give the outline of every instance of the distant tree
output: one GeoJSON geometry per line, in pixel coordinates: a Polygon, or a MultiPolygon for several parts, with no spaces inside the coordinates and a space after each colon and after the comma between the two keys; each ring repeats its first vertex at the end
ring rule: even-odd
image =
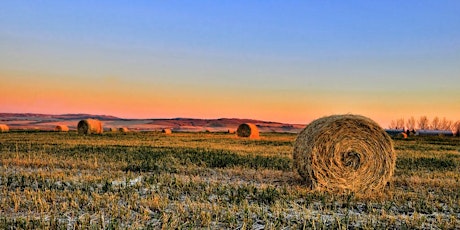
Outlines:
{"type": "Polygon", "coordinates": [[[416,122],[414,117],[412,115],[406,122],[406,128],[409,130],[415,130],[416,122]]]}
{"type": "Polygon", "coordinates": [[[404,129],[405,121],[404,123],[404,118],[401,118],[396,120],[396,125],[397,129],[404,129]]]}
{"type": "Polygon", "coordinates": [[[404,129],[404,123],[405,125],[404,118],[401,118],[396,120],[391,120],[390,124],[389,125],[389,129],[404,129]]]}
{"type": "Polygon", "coordinates": [[[444,117],[443,117],[440,122],[440,125],[439,126],[441,130],[451,130],[452,123],[454,123],[450,120],[449,120],[444,117]]]}
{"type": "Polygon", "coordinates": [[[421,116],[418,121],[418,123],[417,121],[419,129],[429,129],[429,118],[428,120],[427,116],[421,116]]]}
{"type": "Polygon", "coordinates": [[[396,121],[395,120],[391,120],[391,121],[388,128],[391,129],[397,129],[396,121]]]}
{"type": "Polygon", "coordinates": [[[431,124],[430,128],[434,130],[439,130],[440,128],[440,121],[439,117],[435,116],[437,117],[434,117],[431,123],[431,124]]]}
{"type": "Polygon", "coordinates": [[[460,136],[460,120],[458,121],[457,121],[454,123],[453,123],[451,128],[455,135],[456,133],[456,136],[460,136]]]}

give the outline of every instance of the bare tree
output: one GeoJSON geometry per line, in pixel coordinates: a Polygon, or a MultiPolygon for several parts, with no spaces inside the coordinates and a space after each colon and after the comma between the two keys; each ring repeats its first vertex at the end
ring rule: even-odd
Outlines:
{"type": "Polygon", "coordinates": [[[396,121],[395,120],[391,120],[391,121],[389,125],[389,129],[397,129],[396,121]]]}
{"type": "Polygon", "coordinates": [[[421,116],[418,121],[418,125],[419,129],[428,129],[429,127],[429,118],[428,120],[427,116],[421,116]]]}
{"type": "Polygon", "coordinates": [[[440,126],[439,124],[441,130],[451,130],[452,122],[451,120],[447,120],[444,116],[440,122],[440,126]]]}
{"type": "Polygon", "coordinates": [[[457,121],[454,123],[453,124],[451,128],[452,128],[452,130],[456,136],[460,136],[460,120],[458,121],[457,121]]]}
{"type": "Polygon", "coordinates": [[[437,117],[434,117],[431,123],[431,127],[430,128],[434,130],[439,130],[440,128],[440,121],[439,117],[435,116],[437,117]]]}
{"type": "Polygon", "coordinates": [[[412,115],[406,122],[406,127],[407,129],[413,131],[411,130],[415,130],[416,122],[414,117],[412,115]]]}
{"type": "Polygon", "coordinates": [[[399,118],[401,119],[397,119],[396,122],[396,126],[397,128],[395,129],[404,129],[404,123],[405,125],[404,118],[399,118]]]}

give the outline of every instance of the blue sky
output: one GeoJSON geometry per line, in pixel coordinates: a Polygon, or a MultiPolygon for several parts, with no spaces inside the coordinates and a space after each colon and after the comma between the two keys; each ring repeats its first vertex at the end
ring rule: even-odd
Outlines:
{"type": "MultiPolygon", "coordinates": [[[[64,84],[56,79],[68,79],[67,83],[92,79],[100,80],[102,89],[128,87],[130,91],[114,97],[157,97],[148,90],[166,90],[176,92],[177,98],[160,98],[169,101],[172,107],[181,107],[180,101],[200,95],[193,103],[210,113],[173,109],[170,113],[145,110],[129,113],[113,110],[114,115],[147,117],[166,116],[243,117],[252,116],[256,118],[297,122],[307,121],[319,116],[335,113],[363,113],[384,123],[388,120],[411,115],[406,108],[410,107],[413,115],[435,115],[429,108],[438,108],[438,116],[460,117],[460,108],[454,104],[460,101],[460,95],[455,93],[460,88],[460,1],[403,1],[399,2],[379,1],[157,1],[71,1],[1,1],[0,9],[0,78],[7,79],[10,85],[27,84],[23,78],[38,76],[51,84],[64,84]],[[217,100],[224,101],[223,106],[235,106],[232,111],[220,112],[211,106],[217,100]],[[238,103],[259,112],[254,113],[236,112],[238,103]],[[231,92],[249,97],[229,98],[219,92],[231,92]],[[390,113],[387,109],[369,110],[370,105],[393,109],[390,113]],[[281,109],[287,113],[275,113],[281,109]],[[336,106],[335,101],[343,106],[336,106]]],[[[24,112],[43,111],[34,104],[16,101],[17,107],[7,97],[25,97],[35,99],[25,92],[6,95],[0,101],[9,110],[24,112]]],[[[60,109],[52,108],[50,113],[81,111],[104,113],[104,109],[85,108],[75,101],[72,107],[60,109]]],[[[46,94],[45,89],[39,88],[35,97],[46,94]]],[[[139,106],[159,106],[154,103],[146,103],[139,106]]]]}

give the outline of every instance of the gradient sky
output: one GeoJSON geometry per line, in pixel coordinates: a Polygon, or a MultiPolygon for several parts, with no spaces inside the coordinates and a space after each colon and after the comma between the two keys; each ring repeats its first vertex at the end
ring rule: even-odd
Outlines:
{"type": "Polygon", "coordinates": [[[361,114],[370,117],[385,126],[393,119],[421,115],[445,117],[452,120],[460,120],[460,1],[190,1],[24,1],[2,0],[0,4],[0,112],[63,113],[108,114],[126,118],[171,118],[175,117],[218,118],[225,117],[248,118],[304,124],[324,115],[347,113],[361,114]]]}

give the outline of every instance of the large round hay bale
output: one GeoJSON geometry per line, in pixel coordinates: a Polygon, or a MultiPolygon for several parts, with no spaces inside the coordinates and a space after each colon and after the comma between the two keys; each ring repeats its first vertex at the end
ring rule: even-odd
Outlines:
{"type": "Polygon", "coordinates": [[[170,129],[162,129],[162,133],[167,134],[172,134],[172,130],[170,129]]]}
{"type": "Polygon", "coordinates": [[[78,133],[81,134],[101,134],[103,131],[102,122],[98,120],[94,119],[84,119],[86,120],[81,120],[78,124],[78,133]]]}
{"type": "Polygon", "coordinates": [[[68,126],[64,125],[57,125],[54,130],[54,131],[61,132],[68,132],[69,130],[68,126]]]}
{"type": "Polygon", "coordinates": [[[120,132],[125,133],[129,132],[129,129],[126,127],[122,127],[118,129],[119,131],[120,132]]]}
{"type": "Polygon", "coordinates": [[[255,138],[259,138],[259,131],[256,125],[254,124],[248,123],[244,123],[240,125],[239,125],[236,132],[238,137],[244,137],[255,138]]]}
{"type": "Polygon", "coordinates": [[[109,130],[111,132],[117,132],[120,130],[118,128],[114,127],[110,127],[109,130]]]}
{"type": "Polygon", "coordinates": [[[9,132],[9,128],[8,125],[4,124],[0,124],[0,132],[9,132]]]}
{"type": "Polygon", "coordinates": [[[383,189],[392,176],[395,168],[396,157],[391,139],[387,133],[376,123],[370,119],[359,115],[332,115],[334,116],[323,117],[312,122],[300,133],[295,141],[293,155],[295,168],[304,179],[308,185],[315,189],[340,192],[341,191],[347,191],[359,193],[366,193],[370,191],[375,191],[383,189]]]}

